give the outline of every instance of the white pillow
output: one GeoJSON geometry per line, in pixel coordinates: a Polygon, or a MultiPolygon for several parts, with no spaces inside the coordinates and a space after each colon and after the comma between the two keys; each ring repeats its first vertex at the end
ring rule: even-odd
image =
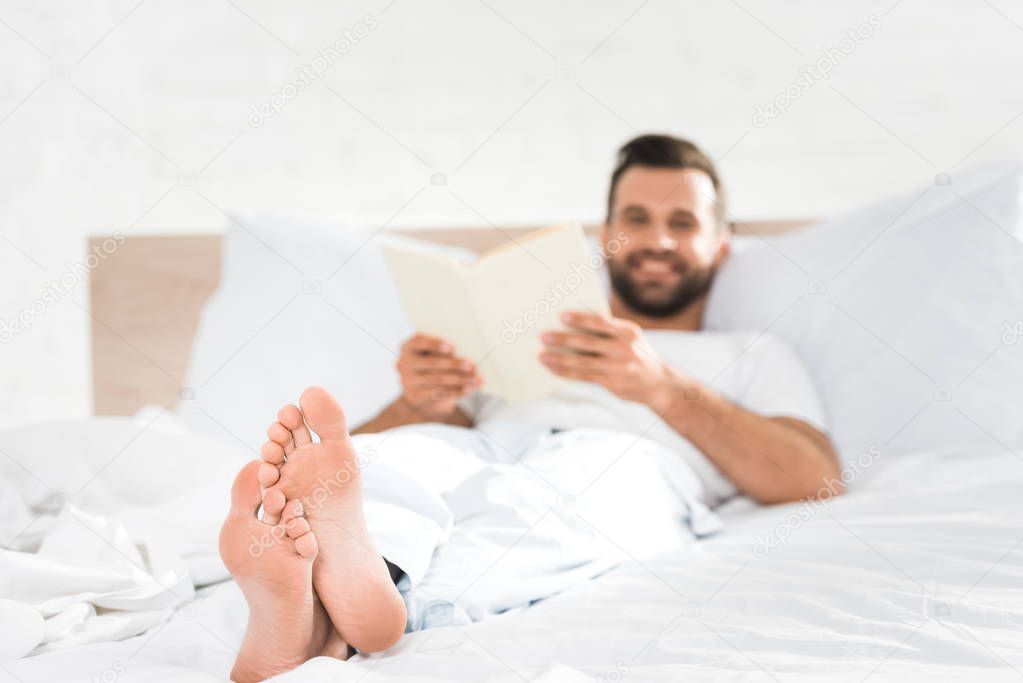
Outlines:
{"type": "MultiPolygon", "coordinates": [[[[313,383],[327,387],[340,399],[352,427],[370,418],[397,396],[400,388],[395,366],[400,345],[412,333],[380,247],[387,241],[408,239],[371,231],[304,223],[282,217],[234,218],[224,237],[220,285],[203,309],[190,359],[187,383],[177,412],[188,427],[202,432],[235,438],[255,449],[265,440],[265,431],[284,402],[295,402],[303,389],[313,383]]],[[[460,248],[435,244],[435,248],[463,260],[469,252],[460,248]]],[[[589,239],[589,249],[599,254],[595,239],[589,239]]]]}
{"type": "Polygon", "coordinates": [[[395,368],[398,349],[410,331],[380,249],[381,235],[339,226],[319,226],[278,218],[240,218],[229,227],[224,240],[220,286],[203,309],[191,356],[187,385],[178,410],[183,420],[193,429],[235,438],[255,449],[265,440],[265,431],[284,402],[296,402],[303,388],[318,383],[335,393],[344,406],[351,426],[366,420],[397,395],[400,386],[395,368]]]}
{"type": "Polygon", "coordinates": [[[1008,447],[1023,444],[1023,164],[996,164],[956,176],[937,176],[933,185],[797,232],[768,238],[753,247],[737,251],[719,274],[708,303],[704,325],[716,330],[766,329],[788,341],[805,360],[823,398],[834,439],[845,458],[852,458],[873,446],[888,450],[951,449],[998,444],[1008,447]]]}

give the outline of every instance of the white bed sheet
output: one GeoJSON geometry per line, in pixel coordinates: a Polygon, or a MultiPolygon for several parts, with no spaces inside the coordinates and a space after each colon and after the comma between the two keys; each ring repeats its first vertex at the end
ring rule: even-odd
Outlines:
{"type": "MultiPolygon", "coordinates": [[[[437,629],[409,635],[388,653],[344,662],[319,658],[277,679],[283,681],[545,681],[808,680],[900,680],[930,676],[943,680],[1017,680],[1023,667],[1023,456],[997,445],[990,450],[959,453],[886,454],[855,480],[851,494],[795,520],[799,505],[763,508],[735,505],[726,511],[727,531],[688,550],[644,564],[629,563],[592,582],[527,609],[462,628],[437,629]],[[793,529],[786,543],[765,554],[758,540],[783,527],[793,529]]],[[[76,680],[135,682],[225,680],[244,631],[246,609],[238,589],[229,581],[202,590],[167,621],[134,638],[61,650],[0,664],[0,682],[76,680]]]]}

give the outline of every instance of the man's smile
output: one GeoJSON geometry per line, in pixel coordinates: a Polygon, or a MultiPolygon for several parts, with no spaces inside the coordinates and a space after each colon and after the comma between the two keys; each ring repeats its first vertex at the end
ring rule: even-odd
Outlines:
{"type": "Polygon", "coordinates": [[[650,256],[641,256],[637,258],[629,258],[630,266],[632,271],[644,281],[668,282],[677,280],[684,269],[682,264],[676,259],[670,257],[650,256]]]}

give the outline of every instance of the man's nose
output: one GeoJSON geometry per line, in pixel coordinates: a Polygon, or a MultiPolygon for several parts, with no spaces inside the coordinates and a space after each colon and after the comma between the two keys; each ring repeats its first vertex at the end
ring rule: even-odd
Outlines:
{"type": "Polygon", "coordinates": [[[654,240],[656,247],[667,251],[675,251],[678,247],[678,242],[665,227],[659,227],[654,236],[654,240]]]}

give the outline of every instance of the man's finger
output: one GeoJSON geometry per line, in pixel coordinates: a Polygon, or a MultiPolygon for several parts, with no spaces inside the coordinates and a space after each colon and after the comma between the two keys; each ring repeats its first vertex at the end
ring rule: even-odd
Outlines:
{"type": "Polygon", "coordinates": [[[580,332],[547,331],[540,337],[548,350],[553,350],[553,346],[586,353],[611,357],[620,355],[616,341],[605,337],[597,337],[591,334],[580,332]]]}
{"type": "Polygon", "coordinates": [[[419,375],[417,379],[413,381],[413,386],[420,387],[433,387],[460,388],[468,383],[472,378],[462,373],[428,373],[419,375]]]}
{"type": "Polygon", "coordinates": [[[440,356],[416,356],[408,360],[408,365],[412,367],[415,371],[422,373],[435,372],[458,372],[470,374],[475,370],[475,366],[470,360],[458,357],[440,356]]]}
{"type": "Polygon", "coordinates": [[[443,401],[461,399],[469,394],[477,388],[475,384],[466,384],[466,385],[451,387],[433,387],[425,390],[425,394],[430,398],[426,400],[443,401]]]}
{"type": "Polygon", "coordinates": [[[452,354],[454,350],[452,345],[444,339],[435,336],[418,333],[405,342],[404,349],[410,351],[418,353],[452,354]]]}
{"type": "Polygon", "coordinates": [[[600,374],[607,374],[607,359],[600,357],[568,353],[544,352],[540,356],[541,362],[549,368],[554,368],[585,371],[600,374]]]}
{"type": "Polygon", "coordinates": [[[590,382],[596,383],[600,384],[605,377],[597,372],[578,369],[548,366],[548,369],[554,374],[565,379],[590,382]]]}
{"type": "Polygon", "coordinates": [[[560,316],[561,320],[566,326],[594,334],[613,337],[617,335],[618,329],[612,322],[597,314],[585,311],[569,311],[560,316]]]}

